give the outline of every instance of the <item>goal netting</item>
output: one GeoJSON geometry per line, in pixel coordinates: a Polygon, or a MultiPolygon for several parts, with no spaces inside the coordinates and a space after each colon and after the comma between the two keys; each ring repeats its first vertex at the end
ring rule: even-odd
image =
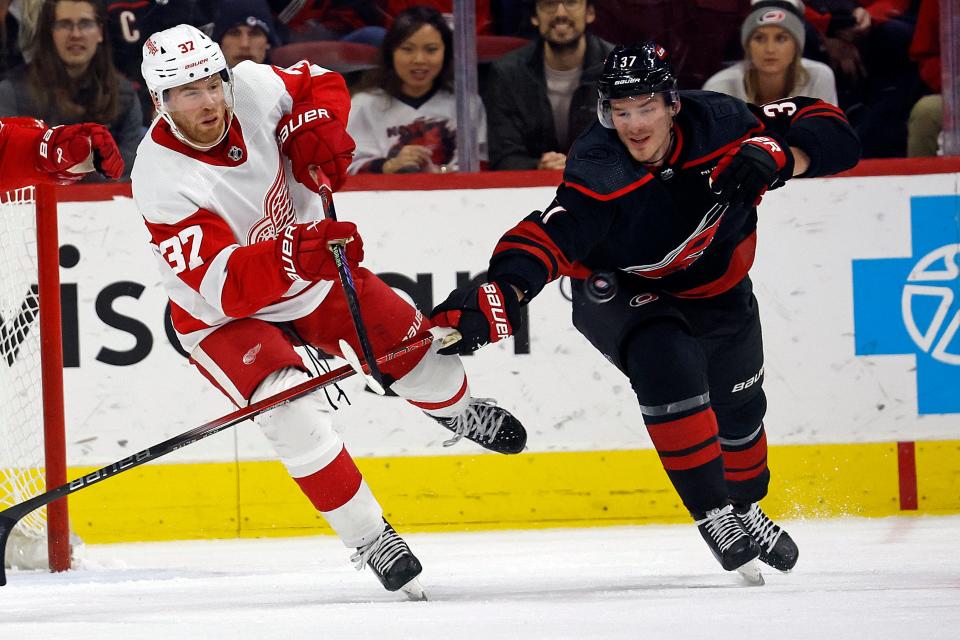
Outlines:
{"type": "MultiPolygon", "coordinates": [[[[62,364],[59,309],[58,246],[56,234],[56,209],[52,191],[43,197],[44,205],[38,206],[36,188],[29,187],[8,192],[0,192],[0,510],[46,491],[48,480],[51,485],[65,483],[65,457],[63,439],[62,364]]],[[[34,511],[23,518],[14,529],[6,550],[5,565],[9,568],[66,570],[69,566],[70,555],[65,500],[34,511]]]]}

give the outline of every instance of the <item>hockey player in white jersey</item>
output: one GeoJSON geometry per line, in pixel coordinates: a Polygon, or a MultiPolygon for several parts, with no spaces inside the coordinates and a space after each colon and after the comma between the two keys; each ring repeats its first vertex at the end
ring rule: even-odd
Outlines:
{"type": "MultiPolygon", "coordinates": [[[[158,114],[139,147],[132,175],[134,199],[150,233],[152,246],[171,304],[173,325],[194,366],[238,406],[256,402],[305,381],[309,376],[288,335],[276,323],[289,322],[306,342],[339,356],[339,338],[360,350],[327,240],[352,238],[346,250],[373,350],[379,354],[428,327],[430,322],[375,275],[357,264],[363,259],[363,243],[353,223],[325,220],[314,175],[325,174],[335,191],[342,185],[355,145],[345,129],[351,100],[341,75],[304,62],[285,69],[245,61],[230,71],[218,46],[197,28],[181,25],[152,35],[144,45],[142,71],[158,114]]],[[[326,406],[314,393],[255,418],[289,473],[347,546],[358,548],[353,558],[359,569],[368,564],[388,590],[416,591],[420,563],[382,515],[382,510],[332,426],[326,406]]],[[[491,401],[471,397],[461,361],[436,355],[437,346],[401,357],[381,367],[393,391],[455,433],[449,444],[465,437],[500,453],[520,453],[527,438],[521,423],[491,401]]]]}

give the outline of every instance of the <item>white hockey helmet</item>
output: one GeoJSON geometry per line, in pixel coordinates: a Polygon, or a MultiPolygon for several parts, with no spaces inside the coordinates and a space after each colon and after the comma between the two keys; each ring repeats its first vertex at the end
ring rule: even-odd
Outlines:
{"type": "Polygon", "coordinates": [[[153,34],[144,43],[141,72],[158,113],[169,123],[175,136],[189,146],[205,151],[219,144],[226,135],[232,121],[234,100],[232,75],[220,47],[199,29],[185,23],[153,34]],[[175,124],[165,101],[167,90],[205,78],[219,73],[225,85],[224,95],[226,104],[225,128],[219,139],[215,143],[201,145],[185,136],[175,124]]]}

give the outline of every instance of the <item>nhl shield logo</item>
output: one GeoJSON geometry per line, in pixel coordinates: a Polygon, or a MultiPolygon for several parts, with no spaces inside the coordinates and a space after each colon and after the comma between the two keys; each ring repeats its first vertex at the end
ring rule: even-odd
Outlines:
{"type": "Polygon", "coordinates": [[[230,147],[227,153],[229,159],[235,162],[240,160],[243,156],[243,152],[241,148],[235,145],[230,147]]]}

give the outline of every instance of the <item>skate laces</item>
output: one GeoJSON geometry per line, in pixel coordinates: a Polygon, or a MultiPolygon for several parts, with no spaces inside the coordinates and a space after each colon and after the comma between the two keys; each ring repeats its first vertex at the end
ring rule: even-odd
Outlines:
{"type": "Polygon", "coordinates": [[[747,513],[737,514],[744,526],[750,534],[767,552],[771,551],[782,533],[782,529],[778,526],[762,511],[757,503],[752,503],[747,513]]]}
{"type": "Polygon", "coordinates": [[[357,549],[355,553],[351,555],[350,559],[354,564],[356,570],[361,571],[368,563],[378,575],[385,575],[400,557],[410,553],[409,548],[404,540],[403,540],[388,523],[384,530],[377,539],[357,549]]]}
{"type": "Polygon", "coordinates": [[[732,504],[725,507],[714,509],[706,513],[706,517],[695,522],[699,526],[703,526],[717,544],[721,553],[731,546],[734,542],[745,534],[744,527],[734,514],[732,504]]]}
{"type": "Polygon", "coordinates": [[[454,432],[454,437],[442,443],[444,447],[452,446],[465,437],[492,444],[501,428],[506,416],[504,411],[497,411],[498,407],[495,400],[490,398],[474,398],[462,413],[450,418],[436,418],[454,432]]]}

